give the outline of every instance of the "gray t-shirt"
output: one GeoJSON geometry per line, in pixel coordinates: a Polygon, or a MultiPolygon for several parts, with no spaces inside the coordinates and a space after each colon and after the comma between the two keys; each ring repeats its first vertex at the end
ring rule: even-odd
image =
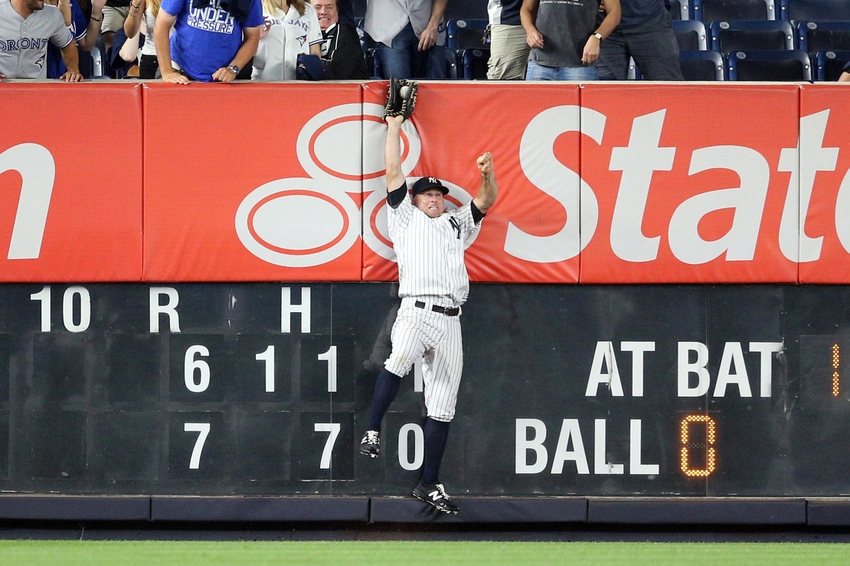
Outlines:
{"type": "Polygon", "coordinates": [[[544,49],[531,49],[529,59],[541,65],[549,67],[583,67],[581,60],[584,47],[596,25],[596,18],[599,6],[599,0],[540,0],[535,25],[544,38],[544,49]]]}
{"type": "Polygon", "coordinates": [[[45,64],[48,40],[61,49],[73,42],[73,37],[58,8],[50,5],[45,5],[44,9],[35,11],[24,20],[14,9],[9,0],[0,0],[0,73],[12,79],[38,79],[45,64]]]}

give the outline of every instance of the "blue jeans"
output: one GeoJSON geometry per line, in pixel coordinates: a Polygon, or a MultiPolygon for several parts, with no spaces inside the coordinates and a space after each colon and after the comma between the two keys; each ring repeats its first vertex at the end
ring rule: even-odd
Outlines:
{"type": "Polygon", "coordinates": [[[381,43],[377,44],[383,78],[388,79],[393,78],[408,79],[415,78],[438,79],[446,78],[446,62],[443,56],[442,48],[434,47],[425,51],[417,51],[419,40],[416,36],[409,22],[393,39],[391,48],[381,43]]]}
{"type": "Polygon", "coordinates": [[[578,67],[549,67],[541,65],[529,59],[526,75],[526,80],[545,80],[568,81],[581,81],[598,80],[598,75],[597,68],[593,65],[578,67]]]}

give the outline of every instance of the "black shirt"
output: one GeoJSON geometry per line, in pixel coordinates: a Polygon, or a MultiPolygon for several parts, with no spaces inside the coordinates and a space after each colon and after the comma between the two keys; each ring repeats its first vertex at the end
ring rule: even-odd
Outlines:
{"type": "Polygon", "coordinates": [[[340,21],[323,32],[322,55],[322,65],[329,79],[338,80],[353,79],[364,80],[369,78],[364,55],[361,46],[359,37],[355,28],[348,24],[340,21]]]}

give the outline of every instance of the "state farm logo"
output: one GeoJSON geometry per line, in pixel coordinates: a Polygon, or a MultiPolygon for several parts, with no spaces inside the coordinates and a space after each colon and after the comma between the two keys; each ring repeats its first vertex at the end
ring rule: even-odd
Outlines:
{"type": "Polygon", "coordinates": [[[54,183],[56,166],[53,157],[49,151],[41,145],[30,143],[24,143],[10,148],[0,154],[0,174],[10,171],[17,171],[22,179],[21,189],[7,256],[8,260],[37,259],[40,255],[54,183]]]}
{"type": "MultiPolygon", "coordinates": [[[[271,264],[287,267],[309,267],[329,263],[349,250],[361,234],[366,245],[381,257],[394,262],[395,255],[386,231],[386,185],[383,155],[386,126],[382,121],[383,107],[379,105],[353,103],[334,107],[320,113],[304,125],[295,144],[298,161],[310,177],[278,179],[258,187],[244,198],[236,212],[235,225],[239,241],[255,256],[271,264]]],[[[421,149],[420,137],[410,121],[402,125],[402,171],[407,177],[419,161],[421,149]]],[[[449,190],[447,207],[465,204],[473,198],[464,190],[451,182],[440,180],[449,190]]]]}

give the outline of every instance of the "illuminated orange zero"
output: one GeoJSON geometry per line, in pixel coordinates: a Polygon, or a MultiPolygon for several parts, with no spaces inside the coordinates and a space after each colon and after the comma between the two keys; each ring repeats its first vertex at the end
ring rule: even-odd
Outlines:
{"type": "Polygon", "coordinates": [[[832,349],[832,366],[833,370],[832,377],[832,393],[834,397],[838,397],[840,392],[840,375],[839,371],[840,361],[840,346],[837,344],[833,344],[832,349]]]}
{"type": "Polygon", "coordinates": [[[687,477],[707,477],[715,471],[716,465],[716,451],[714,447],[716,440],[716,422],[710,417],[706,415],[688,415],[680,422],[680,437],[681,441],[680,464],[681,470],[687,477]],[[690,428],[693,423],[704,423],[706,428],[706,467],[703,469],[692,469],[690,466],[690,452],[689,448],[690,436],[690,428]]]}

